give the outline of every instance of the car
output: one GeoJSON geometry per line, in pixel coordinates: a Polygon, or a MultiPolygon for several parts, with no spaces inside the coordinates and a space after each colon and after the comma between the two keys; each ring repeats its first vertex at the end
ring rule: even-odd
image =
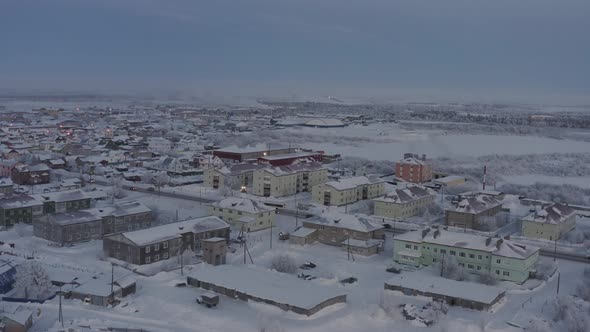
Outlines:
{"type": "Polygon", "coordinates": [[[130,190],[133,191],[137,191],[137,187],[130,187],[130,190]]]}
{"type": "Polygon", "coordinates": [[[305,263],[300,266],[300,269],[309,270],[307,269],[312,269],[318,266],[312,262],[309,262],[309,261],[305,263]]]}
{"type": "Polygon", "coordinates": [[[306,280],[313,280],[317,278],[317,277],[307,274],[302,273],[304,272],[300,272],[297,276],[298,278],[306,280]]]}
{"type": "Polygon", "coordinates": [[[358,279],[354,277],[351,277],[347,278],[340,280],[340,283],[345,284],[352,284],[357,282],[358,280],[358,279]]]}
{"type": "Polygon", "coordinates": [[[392,273],[399,274],[401,273],[401,269],[400,268],[391,266],[386,269],[386,272],[392,273]]]}
{"type": "Polygon", "coordinates": [[[278,237],[279,235],[279,240],[288,240],[290,236],[291,235],[287,232],[279,232],[278,237]]]}

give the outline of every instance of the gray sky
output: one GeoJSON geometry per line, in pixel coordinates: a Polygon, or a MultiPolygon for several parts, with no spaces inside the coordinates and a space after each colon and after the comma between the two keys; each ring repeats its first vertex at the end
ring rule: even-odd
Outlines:
{"type": "Polygon", "coordinates": [[[0,7],[0,88],[105,91],[180,91],[190,94],[212,94],[300,96],[315,95],[354,96],[448,96],[459,98],[481,97],[579,103],[586,102],[590,91],[590,0],[406,0],[292,0],[203,1],[197,0],[138,1],[112,0],[91,1],[65,0],[39,1],[5,0],[0,7]]]}

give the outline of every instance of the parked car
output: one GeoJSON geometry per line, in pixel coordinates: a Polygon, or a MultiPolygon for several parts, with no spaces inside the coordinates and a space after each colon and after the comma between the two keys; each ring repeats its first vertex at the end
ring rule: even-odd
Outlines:
{"type": "Polygon", "coordinates": [[[205,293],[198,298],[196,299],[196,303],[206,306],[209,308],[216,307],[219,302],[219,297],[217,294],[211,293],[205,293]]]}
{"type": "Polygon", "coordinates": [[[340,280],[340,283],[345,284],[350,284],[354,283],[358,281],[358,279],[354,277],[351,277],[347,278],[340,280]]]}
{"type": "Polygon", "coordinates": [[[396,267],[391,266],[386,269],[387,272],[394,273],[398,274],[401,273],[401,269],[396,267]]]}
{"type": "Polygon", "coordinates": [[[315,268],[317,265],[312,262],[309,262],[309,261],[305,263],[300,266],[300,269],[305,269],[303,270],[311,269],[315,268]]]}
{"type": "Polygon", "coordinates": [[[290,236],[291,235],[287,232],[279,232],[279,240],[288,240],[290,236]]]}
{"type": "Polygon", "coordinates": [[[301,272],[301,273],[298,274],[297,277],[305,280],[312,280],[318,278],[316,277],[311,275],[305,274],[301,272]]]}

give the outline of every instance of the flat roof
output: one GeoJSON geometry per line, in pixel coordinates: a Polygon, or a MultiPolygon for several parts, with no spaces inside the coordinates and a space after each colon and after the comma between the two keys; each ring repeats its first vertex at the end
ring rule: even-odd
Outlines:
{"type": "Polygon", "coordinates": [[[488,304],[492,304],[500,296],[505,292],[500,288],[471,282],[459,281],[428,275],[423,271],[405,272],[390,279],[384,284],[417,290],[423,292],[431,293],[478,302],[488,304]]]}
{"type": "Polygon", "coordinates": [[[325,301],[347,294],[336,288],[328,286],[320,286],[300,279],[291,275],[274,271],[248,266],[240,267],[229,265],[212,266],[204,265],[192,271],[190,276],[200,281],[245,293],[250,296],[273,301],[280,304],[285,304],[305,309],[312,309],[325,301]]]}

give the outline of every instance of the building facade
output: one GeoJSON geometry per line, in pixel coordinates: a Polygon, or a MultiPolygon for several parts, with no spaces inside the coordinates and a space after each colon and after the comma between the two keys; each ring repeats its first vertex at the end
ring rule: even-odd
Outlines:
{"type": "Polygon", "coordinates": [[[331,181],[313,186],[312,191],[312,199],[314,203],[325,205],[339,206],[353,203],[359,201],[374,198],[385,194],[384,180],[376,177],[357,176],[359,177],[346,178],[335,181],[331,181]]]}
{"type": "Polygon", "coordinates": [[[9,228],[18,223],[24,223],[31,224],[34,218],[43,214],[43,204],[32,197],[27,195],[20,195],[13,194],[0,197],[0,227],[9,228]]]}
{"type": "Polygon", "coordinates": [[[500,280],[506,280],[520,283],[528,279],[530,274],[539,258],[539,248],[518,243],[502,238],[493,238],[464,233],[449,232],[444,230],[427,228],[421,231],[413,231],[394,237],[394,261],[403,264],[416,266],[425,265],[443,264],[451,259],[456,260],[457,264],[468,272],[478,274],[489,274],[500,280]]]}
{"type": "Polygon", "coordinates": [[[408,218],[419,214],[434,204],[434,200],[436,195],[434,191],[428,188],[416,185],[412,185],[402,189],[397,189],[391,193],[386,194],[385,196],[374,199],[374,215],[387,218],[408,218]]]}
{"type": "Polygon", "coordinates": [[[203,240],[211,238],[225,238],[228,242],[229,238],[230,225],[217,217],[210,216],[162,225],[147,229],[117,234],[104,237],[103,242],[103,251],[107,256],[133,264],[140,265],[153,263],[171,258],[179,255],[187,249],[197,252],[202,250],[203,240]]]}
{"type": "Polygon", "coordinates": [[[431,181],[433,176],[432,173],[432,164],[427,160],[425,155],[420,155],[409,153],[405,153],[403,159],[395,163],[395,173],[396,177],[401,179],[407,182],[417,183],[421,183],[431,181]]]}
{"type": "Polygon", "coordinates": [[[27,185],[46,184],[50,182],[50,170],[48,166],[44,164],[38,164],[30,166],[26,165],[18,165],[14,167],[11,171],[11,178],[14,183],[21,185],[27,185]]]}
{"type": "Polygon", "coordinates": [[[293,195],[300,192],[310,192],[314,186],[325,182],[327,178],[327,171],[320,163],[314,162],[301,162],[292,165],[266,168],[254,171],[253,195],[268,197],[281,197],[293,195]]]}
{"type": "Polygon", "coordinates": [[[461,200],[455,205],[445,210],[445,223],[449,226],[474,229],[477,229],[479,223],[487,222],[485,218],[493,217],[502,210],[502,203],[493,196],[479,194],[461,200]]]}
{"type": "Polygon", "coordinates": [[[576,224],[576,211],[569,206],[557,203],[549,206],[539,211],[534,212],[522,219],[522,233],[525,237],[543,239],[553,241],[560,239],[564,234],[574,229],[576,224]]]}
{"type": "Polygon", "coordinates": [[[276,214],[275,209],[262,205],[257,202],[250,199],[235,197],[229,197],[218,202],[212,203],[210,207],[210,214],[216,216],[230,224],[233,228],[250,232],[256,231],[274,226],[276,214]]]}

